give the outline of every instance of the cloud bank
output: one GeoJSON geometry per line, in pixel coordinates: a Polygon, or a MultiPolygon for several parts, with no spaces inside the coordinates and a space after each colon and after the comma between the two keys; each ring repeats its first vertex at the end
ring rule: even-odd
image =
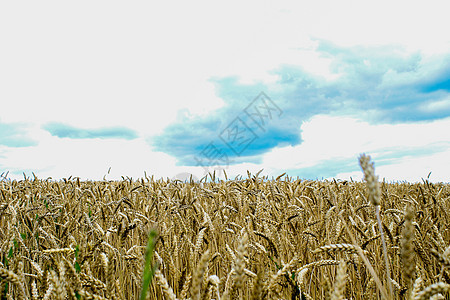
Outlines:
{"type": "MultiPolygon", "coordinates": [[[[439,120],[450,116],[450,96],[449,91],[450,55],[427,57],[417,52],[410,53],[398,46],[366,47],[341,47],[327,41],[317,40],[316,50],[322,58],[329,61],[330,78],[314,74],[297,65],[283,65],[269,72],[276,80],[270,83],[259,82],[243,84],[238,76],[210,79],[216,86],[217,95],[224,100],[225,105],[204,117],[192,117],[187,114],[181,115],[176,122],[166,127],[162,134],[148,141],[156,150],[165,152],[177,158],[179,165],[198,165],[198,159],[212,143],[229,158],[230,165],[248,161],[259,162],[262,155],[276,148],[300,145],[303,140],[301,125],[317,115],[323,115],[352,117],[366,121],[370,124],[398,124],[439,120]],[[223,132],[239,117],[254,131],[257,138],[241,153],[237,153],[220,138],[223,132]],[[282,112],[280,116],[270,118],[262,130],[244,111],[261,91],[265,91],[282,112]]],[[[204,159],[202,164],[213,165],[217,162],[204,159]]]]}

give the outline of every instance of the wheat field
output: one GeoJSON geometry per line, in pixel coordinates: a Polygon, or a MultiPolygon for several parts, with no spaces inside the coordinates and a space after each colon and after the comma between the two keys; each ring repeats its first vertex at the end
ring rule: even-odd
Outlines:
{"type": "Polygon", "coordinates": [[[218,180],[213,173],[202,183],[147,178],[136,179],[125,178],[121,181],[83,181],[72,177],[59,181],[41,179],[5,180],[0,182],[0,299],[449,299],[450,279],[450,185],[441,183],[378,182],[369,161],[361,160],[366,180],[362,182],[346,181],[316,181],[295,179],[282,175],[275,179],[248,173],[246,178],[238,177],[232,180],[218,180]]]}

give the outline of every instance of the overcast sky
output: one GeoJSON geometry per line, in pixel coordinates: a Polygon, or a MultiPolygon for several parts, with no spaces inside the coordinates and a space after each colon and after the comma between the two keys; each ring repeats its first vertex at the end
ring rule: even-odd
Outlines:
{"type": "Polygon", "coordinates": [[[348,178],[359,180],[362,174],[358,165],[358,155],[363,152],[372,155],[378,176],[390,181],[420,181],[431,173],[429,180],[449,182],[450,170],[450,22],[446,1],[343,1],[70,1],[1,1],[0,6],[0,174],[9,171],[8,178],[18,179],[35,174],[40,178],[77,176],[83,179],[119,179],[123,176],[138,178],[145,174],[172,178],[189,171],[201,179],[207,172],[226,170],[229,178],[265,169],[260,175],[276,176],[286,172],[290,176],[309,179],[348,178]]]}

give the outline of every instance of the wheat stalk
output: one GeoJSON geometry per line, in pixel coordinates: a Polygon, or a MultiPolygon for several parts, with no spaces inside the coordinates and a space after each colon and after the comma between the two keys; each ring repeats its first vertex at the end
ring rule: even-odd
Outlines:
{"type": "Polygon", "coordinates": [[[370,161],[370,156],[366,156],[365,154],[362,154],[359,159],[361,168],[362,168],[369,193],[369,200],[376,209],[376,214],[382,241],[383,250],[383,254],[385,261],[386,273],[387,279],[387,283],[389,290],[389,295],[392,300],[393,296],[393,290],[391,281],[390,268],[388,257],[386,244],[383,232],[382,224],[380,214],[380,204],[381,194],[378,181],[378,176],[375,175],[374,166],[373,162],[370,161]]]}

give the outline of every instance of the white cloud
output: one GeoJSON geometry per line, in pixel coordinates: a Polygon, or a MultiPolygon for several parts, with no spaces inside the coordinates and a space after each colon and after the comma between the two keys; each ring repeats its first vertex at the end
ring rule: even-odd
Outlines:
{"type": "Polygon", "coordinates": [[[149,147],[142,138],[129,141],[114,139],[107,140],[95,139],[61,139],[53,136],[42,130],[37,130],[34,135],[39,136],[40,144],[34,147],[20,148],[15,149],[5,147],[0,151],[4,154],[0,159],[0,165],[7,165],[11,174],[11,178],[17,178],[21,176],[21,171],[25,171],[26,175],[31,175],[31,170],[40,178],[52,177],[59,178],[73,176],[78,176],[84,179],[101,179],[111,166],[111,171],[107,178],[112,179],[120,179],[122,175],[136,178],[144,176],[144,171],[151,175],[168,176],[178,173],[178,169],[175,165],[175,159],[164,153],[150,151],[149,147]]]}
{"type": "MultiPolygon", "coordinates": [[[[262,166],[276,166],[279,170],[307,168],[315,166],[325,161],[336,159],[356,159],[362,153],[366,153],[372,156],[376,164],[377,158],[383,161],[389,161],[390,166],[382,166],[376,169],[384,172],[384,177],[400,180],[420,180],[420,176],[426,176],[425,172],[434,171],[436,180],[448,181],[446,166],[450,156],[444,156],[450,154],[450,132],[443,128],[450,128],[450,118],[431,122],[417,124],[377,125],[371,125],[366,122],[352,118],[335,116],[336,117],[319,115],[306,122],[301,126],[303,142],[299,146],[276,148],[264,155],[262,166]]],[[[349,173],[341,172],[338,176],[348,177],[349,173]]]]}
{"type": "Polygon", "coordinates": [[[449,111],[450,113],[450,96],[448,96],[440,100],[429,103],[425,103],[420,106],[420,109],[425,112],[430,113],[437,113],[443,111],[449,111]]]}
{"type": "MultiPolygon", "coordinates": [[[[388,165],[377,166],[375,161],[376,174],[378,175],[380,180],[384,179],[389,182],[409,181],[410,182],[422,182],[422,178],[426,179],[430,171],[430,182],[449,182],[448,169],[447,165],[450,165],[450,146],[447,149],[441,152],[421,157],[415,157],[411,156],[407,157],[401,157],[397,158],[388,165]]],[[[358,170],[354,172],[346,172],[338,173],[336,177],[338,178],[345,179],[362,180],[363,176],[362,172],[358,170]]]]}

